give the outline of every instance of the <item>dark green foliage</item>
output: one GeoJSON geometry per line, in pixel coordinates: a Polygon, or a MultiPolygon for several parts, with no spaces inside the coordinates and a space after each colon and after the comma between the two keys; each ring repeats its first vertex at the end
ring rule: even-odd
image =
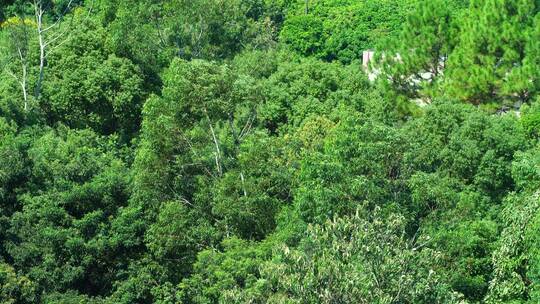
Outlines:
{"type": "Polygon", "coordinates": [[[39,285],[40,290],[62,291],[73,289],[94,295],[103,293],[105,289],[110,287],[107,278],[114,275],[111,271],[115,264],[114,259],[105,262],[106,257],[114,252],[114,244],[109,241],[110,221],[116,215],[119,207],[126,202],[129,195],[127,187],[127,172],[125,166],[111,151],[113,144],[97,136],[90,131],[73,131],[63,128],[57,131],[50,131],[38,136],[25,153],[28,158],[29,168],[25,190],[16,197],[22,206],[11,216],[5,244],[7,256],[18,269],[24,270],[30,279],[39,285]]]}
{"type": "Polygon", "coordinates": [[[79,27],[75,28],[70,39],[48,58],[49,70],[47,79],[44,86],[44,100],[42,107],[51,122],[60,121],[72,127],[80,128],[89,127],[102,134],[108,134],[119,132],[129,135],[138,130],[140,117],[139,113],[144,98],[143,87],[143,79],[140,75],[140,70],[127,59],[119,58],[112,54],[108,53],[104,42],[107,36],[104,28],[100,27],[94,23],[83,22],[79,27]]]}

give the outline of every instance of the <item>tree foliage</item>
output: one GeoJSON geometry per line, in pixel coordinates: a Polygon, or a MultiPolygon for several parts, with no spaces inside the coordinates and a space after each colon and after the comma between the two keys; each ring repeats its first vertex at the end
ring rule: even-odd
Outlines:
{"type": "Polygon", "coordinates": [[[539,96],[540,20],[537,0],[477,0],[427,1],[405,0],[203,0],[13,1],[0,4],[0,303],[132,304],[223,303],[537,303],[540,299],[539,207],[540,167],[540,101],[539,96]],[[376,56],[370,65],[360,64],[363,50],[374,49],[376,56]]]}

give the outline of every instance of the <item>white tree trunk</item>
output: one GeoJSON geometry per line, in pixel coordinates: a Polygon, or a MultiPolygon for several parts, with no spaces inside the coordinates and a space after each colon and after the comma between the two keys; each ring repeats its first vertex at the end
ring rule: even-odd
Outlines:
{"type": "Polygon", "coordinates": [[[35,16],[36,20],[37,30],[39,45],[39,55],[40,53],[38,78],[35,86],[34,95],[35,99],[39,99],[41,93],[41,89],[42,83],[44,76],[45,60],[46,52],[46,44],[44,35],[43,22],[43,17],[44,11],[43,4],[41,0],[35,0],[34,3],[35,16]]]}

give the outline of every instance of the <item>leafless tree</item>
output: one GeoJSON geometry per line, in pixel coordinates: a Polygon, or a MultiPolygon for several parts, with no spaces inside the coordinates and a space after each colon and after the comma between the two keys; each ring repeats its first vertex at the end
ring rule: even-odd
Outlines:
{"type": "Polygon", "coordinates": [[[30,71],[29,54],[36,49],[32,49],[33,41],[37,41],[39,50],[39,63],[33,97],[38,101],[41,94],[47,57],[68,40],[69,36],[67,35],[70,27],[61,23],[67,13],[73,9],[74,5],[74,0],[70,0],[63,11],[59,15],[53,23],[47,25],[45,18],[46,12],[52,9],[52,2],[44,0],[34,0],[29,4],[33,7],[34,16],[30,17],[23,15],[15,16],[12,22],[6,25],[8,34],[10,39],[10,44],[7,49],[6,63],[2,65],[5,72],[14,78],[21,87],[24,103],[24,110],[28,112],[30,99],[29,88],[29,75],[30,71]],[[18,69],[13,67],[12,63],[17,62],[18,69]]]}
{"type": "Polygon", "coordinates": [[[28,92],[27,88],[28,78],[28,63],[27,59],[29,32],[28,34],[29,21],[22,18],[15,18],[13,22],[8,25],[8,29],[7,31],[11,44],[7,52],[6,61],[3,65],[3,70],[9,75],[13,77],[20,86],[23,95],[24,105],[24,110],[28,111],[28,92]],[[18,62],[21,71],[13,71],[10,62],[18,62]]]}
{"type": "Polygon", "coordinates": [[[73,0],[70,0],[62,13],[58,17],[55,22],[49,25],[45,25],[43,18],[46,11],[50,8],[48,3],[43,0],[34,0],[33,5],[35,17],[37,36],[39,44],[39,68],[38,77],[34,91],[34,96],[37,100],[40,97],[46,64],[46,60],[48,55],[61,45],[67,41],[66,35],[68,28],[61,28],[60,24],[65,15],[71,10],[73,4],[73,0]]]}

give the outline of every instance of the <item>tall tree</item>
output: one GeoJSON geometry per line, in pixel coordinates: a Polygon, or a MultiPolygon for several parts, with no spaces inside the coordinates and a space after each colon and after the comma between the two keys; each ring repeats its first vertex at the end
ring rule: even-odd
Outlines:
{"type": "Polygon", "coordinates": [[[458,32],[457,23],[465,5],[459,1],[451,1],[435,0],[433,1],[420,1],[412,13],[408,16],[401,32],[386,45],[384,49],[378,51],[379,61],[376,68],[381,69],[383,81],[388,81],[391,86],[398,94],[402,94],[409,98],[421,98],[428,103],[435,94],[434,92],[443,77],[447,60],[454,47],[458,32]]]}
{"type": "Polygon", "coordinates": [[[30,31],[33,23],[31,19],[16,17],[12,17],[0,25],[6,35],[4,39],[2,39],[2,70],[7,74],[14,78],[19,85],[21,89],[23,100],[23,107],[24,111],[27,111],[29,107],[29,99],[30,97],[28,92],[29,72],[30,65],[28,55],[30,44],[30,31]]]}
{"type": "Polygon", "coordinates": [[[20,65],[20,76],[16,75],[9,69],[7,69],[8,74],[14,76],[21,86],[24,102],[24,110],[29,111],[29,96],[28,89],[30,78],[33,82],[33,97],[36,101],[40,99],[48,56],[69,39],[68,32],[70,28],[69,24],[62,22],[65,16],[72,11],[74,4],[79,2],[74,0],[68,0],[65,4],[63,1],[57,2],[49,0],[35,0],[31,1],[16,1],[13,10],[15,15],[2,25],[7,28],[10,35],[10,43],[16,58],[20,65]],[[37,66],[34,70],[33,59],[37,57],[37,66]],[[29,75],[35,72],[35,75],[29,75]]]}
{"type": "Polygon", "coordinates": [[[533,0],[472,0],[469,11],[461,26],[462,31],[454,52],[450,55],[448,67],[448,87],[449,93],[463,100],[476,104],[491,102],[527,102],[536,94],[539,88],[533,74],[527,72],[535,69],[534,64],[538,62],[533,51],[540,36],[533,26],[538,26],[536,21],[540,8],[540,2],[533,0]]]}
{"type": "Polygon", "coordinates": [[[404,218],[394,214],[384,216],[381,210],[377,209],[368,216],[360,212],[347,218],[336,218],[319,225],[310,226],[300,244],[297,248],[282,247],[272,262],[264,265],[262,270],[263,276],[273,284],[271,299],[277,303],[447,303],[459,303],[459,294],[452,292],[435,269],[440,257],[440,253],[425,247],[427,239],[406,239],[404,231],[404,218]]]}

